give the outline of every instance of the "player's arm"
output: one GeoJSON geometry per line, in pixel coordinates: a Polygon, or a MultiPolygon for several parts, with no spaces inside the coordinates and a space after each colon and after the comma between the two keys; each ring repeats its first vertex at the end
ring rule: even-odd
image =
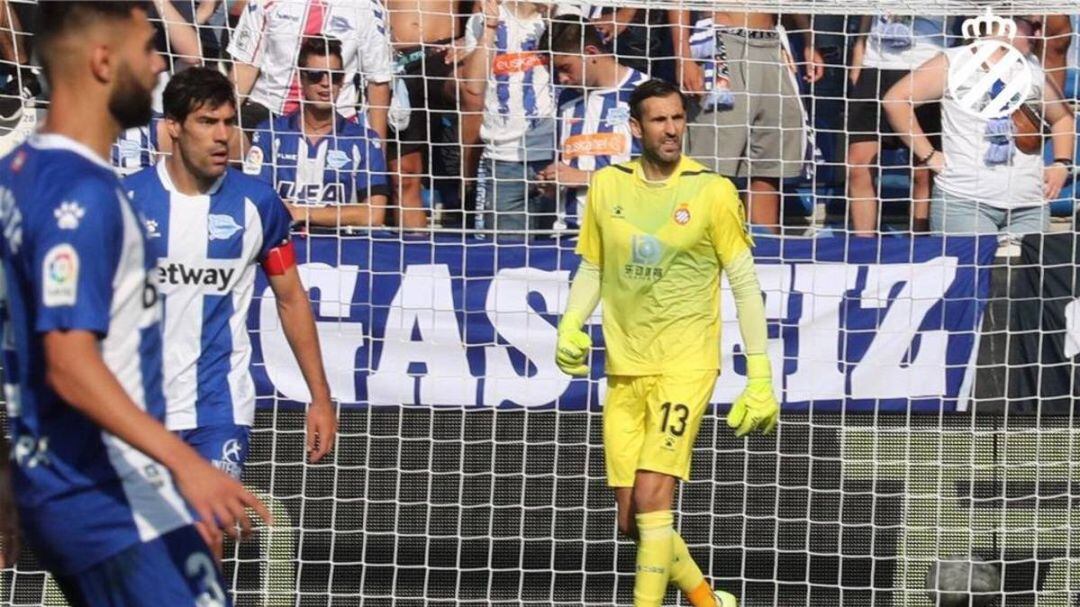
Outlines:
{"type": "Polygon", "coordinates": [[[337,422],[322,361],[318,335],[308,295],[301,282],[296,266],[293,244],[288,241],[269,250],[261,263],[275,297],[276,305],[283,332],[296,359],[312,398],[308,411],[306,444],[310,462],[317,462],[331,450],[336,434],[337,422]]]}
{"type": "Polygon", "coordinates": [[[576,377],[586,377],[589,373],[587,358],[592,346],[591,337],[582,328],[595,309],[600,299],[601,285],[601,272],[598,266],[582,258],[571,285],[567,306],[557,328],[557,342],[556,359],[557,365],[563,372],[576,377]]]}
{"type": "Polygon", "coordinates": [[[752,242],[747,233],[741,211],[742,207],[736,190],[730,181],[724,180],[722,194],[718,196],[711,234],[716,252],[726,275],[733,295],[746,359],[747,386],[733,404],[727,419],[728,426],[735,429],[736,437],[744,436],[755,429],[769,434],[775,427],[780,413],[772,384],[771,363],[767,355],[767,329],[762,291],[758,281],[750,248],[752,242]]]}
{"type": "Polygon", "coordinates": [[[597,192],[602,191],[594,179],[588,192],[584,216],[576,250],[581,260],[571,286],[566,308],[558,325],[557,334],[556,364],[563,372],[573,376],[583,377],[589,374],[587,360],[592,344],[589,334],[582,329],[600,301],[602,280],[602,253],[600,232],[596,219],[597,192]]]}
{"type": "Polygon", "coordinates": [[[103,429],[159,462],[170,470],[180,490],[203,521],[215,521],[230,535],[236,536],[235,526],[239,523],[245,536],[251,531],[251,524],[245,509],[250,506],[268,523],[272,520],[265,506],[238,482],[206,462],[200,455],[133,402],[102,359],[98,334],[87,330],[52,330],[43,335],[46,382],[63,400],[103,429]]]}

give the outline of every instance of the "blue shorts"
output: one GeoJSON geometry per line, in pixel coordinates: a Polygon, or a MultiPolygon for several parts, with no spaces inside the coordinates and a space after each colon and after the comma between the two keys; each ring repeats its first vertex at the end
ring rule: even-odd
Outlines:
{"type": "Polygon", "coordinates": [[[191,446],[216,467],[239,481],[249,452],[251,427],[239,425],[216,425],[178,431],[175,433],[185,442],[191,446]]]}
{"type": "Polygon", "coordinates": [[[189,525],[172,531],[154,540],[133,546],[77,574],[56,577],[57,584],[72,607],[161,607],[166,605],[181,607],[227,607],[231,605],[222,576],[206,544],[193,526],[189,525]]]}

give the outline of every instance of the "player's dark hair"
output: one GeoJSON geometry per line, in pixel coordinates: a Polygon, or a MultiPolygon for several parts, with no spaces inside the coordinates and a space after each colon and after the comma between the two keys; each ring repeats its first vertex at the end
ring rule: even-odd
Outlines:
{"type": "Polygon", "coordinates": [[[191,112],[205,105],[212,109],[227,103],[232,105],[235,110],[237,106],[233,84],[225,75],[214,69],[203,67],[193,67],[182,71],[171,77],[162,94],[164,116],[170,119],[183,123],[191,112]]]}
{"type": "Polygon", "coordinates": [[[298,55],[297,66],[305,66],[308,56],[335,56],[343,62],[342,45],[341,41],[337,39],[321,36],[308,36],[303,38],[301,44],[298,55]]]}
{"type": "Polygon", "coordinates": [[[642,117],[642,106],[645,100],[657,97],[667,97],[673,95],[677,95],[685,112],[687,105],[686,97],[685,97],[677,86],[669,82],[653,78],[639,85],[632,93],[629,100],[630,112],[632,117],[640,121],[642,117]]]}
{"type": "Polygon", "coordinates": [[[148,2],[139,1],[39,0],[35,17],[36,30],[34,34],[34,44],[38,60],[47,74],[49,73],[53,43],[66,34],[81,32],[98,21],[107,20],[121,21],[130,19],[134,10],[148,11],[148,2]]]}
{"type": "Polygon", "coordinates": [[[603,53],[608,54],[612,51],[611,46],[605,42],[601,33],[595,26],[578,21],[560,21],[553,26],[551,37],[551,50],[556,53],[569,54],[584,54],[587,46],[594,46],[603,53]]]}

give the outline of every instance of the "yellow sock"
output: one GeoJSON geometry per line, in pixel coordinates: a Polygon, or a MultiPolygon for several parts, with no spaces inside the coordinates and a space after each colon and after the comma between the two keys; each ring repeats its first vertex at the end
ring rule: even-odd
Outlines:
{"type": "Polygon", "coordinates": [[[670,510],[637,514],[636,518],[639,535],[636,563],[636,570],[634,590],[634,607],[659,607],[662,603],[669,579],[673,555],[674,541],[673,516],[670,510]]]}
{"type": "Polygon", "coordinates": [[[676,584],[694,607],[716,607],[711,586],[707,583],[700,569],[692,557],[684,540],[676,533],[673,537],[673,554],[670,579],[672,583],[676,584]]]}

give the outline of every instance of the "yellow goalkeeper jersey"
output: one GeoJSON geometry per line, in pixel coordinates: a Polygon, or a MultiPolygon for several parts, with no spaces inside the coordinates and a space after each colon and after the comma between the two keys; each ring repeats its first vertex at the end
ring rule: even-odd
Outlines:
{"type": "Polygon", "coordinates": [[[609,375],[651,375],[669,372],[719,369],[720,324],[719,281],[721,269],[753,245],[745,227],[743,208],[734,185],[684,154],[674,174],[662,183],[646,181],[639,160],[611,165],[595,173],[588,189],[586,209],[576,253],[601,268],[604,337],[606,348],[606,370],[609,375]]]}

